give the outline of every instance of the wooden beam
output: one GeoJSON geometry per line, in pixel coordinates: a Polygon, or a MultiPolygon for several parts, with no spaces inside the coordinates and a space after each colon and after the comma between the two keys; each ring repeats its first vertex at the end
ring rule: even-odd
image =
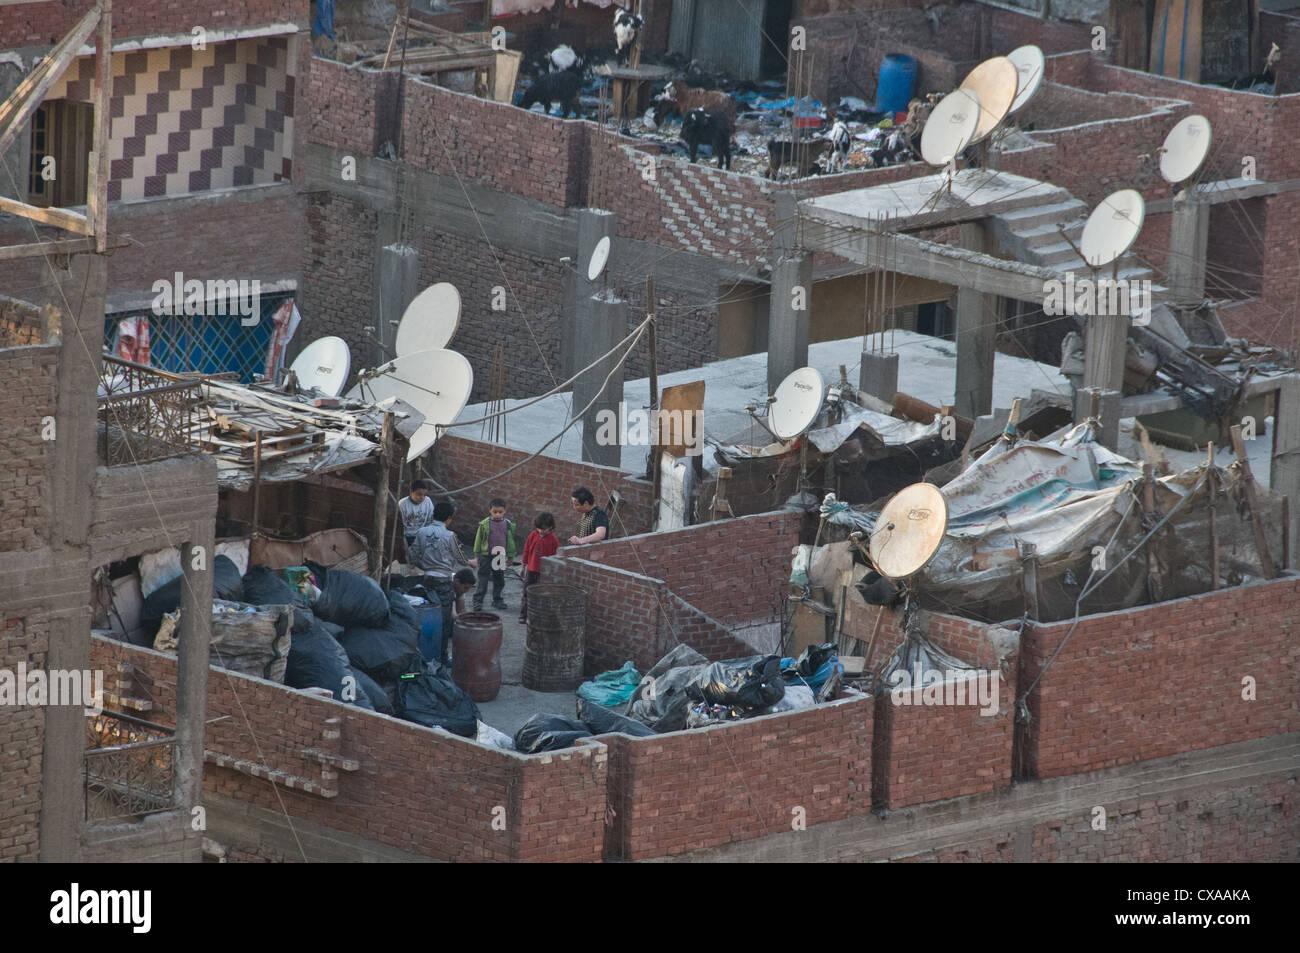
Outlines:
{"type": "MultiPolygon", "coordinates": [[[[56,240],[5,246],[0,246],[0,261],[18,260],[29,258],[86,253],[95,251],[95,238],[87,236],[74,239],[56,240]]],[[[106,244],[109,249],[125,247],[134,243],[128,235],[120,235],[109,238],[106,244]]]]}
{"type": "Polygon", "coordinates": [[[90,156],[87,186],[87,213],[95,240],[96,251],[101,254],[106,250],[108,197],[107,192],[110,175],[109,153],[111,120],[110,103],[112,83],[112,45],[111,0],[101,0],[100,34],[95,53],[95,76],[93,84],[94,118],[94,145],[90,156]]]}
{"type": "Polygon", "coordinates": [[[90,36],[100,19],[101,11],[97,4],[82,19],[16,89],[0,107],[0,155],[4,154],[53,86],[66,70],[82,45],[90,36]]]}
{"type": "Polygon", "coordinates": [[[86,216],[58,208],[41,208],[8,198],[0,197],[0,212],[15,214],[41,224],[54,226],[83,235],[91,235],[93,230],[91,224],[86,216]]]}
{"type": "Polygon", "coordinates": [[[1266,579],[1276,578],[1277,572],[1267,544],[1267,538],[1262,515],[1260,514],[1255,482],[1245,450],[1240,425],[1235,425],[1230,428],[1230,434],[1233,452],[1237,458],[1241,479],[1241,488],[1249,505],[1255,544],[1261,563],[1261,567],[1266,579]]]}

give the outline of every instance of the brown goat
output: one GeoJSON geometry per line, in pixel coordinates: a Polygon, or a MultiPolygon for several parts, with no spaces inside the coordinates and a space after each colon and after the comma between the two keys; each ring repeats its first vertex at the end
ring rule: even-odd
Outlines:
{"type": "Polygon", "coordinates": [[[734,134],[737,110],[734,98],[729,94],[720,90],[707,90],[690,86],[678,81],[673,81],[666,86],[661,97],[657,100],[655,114],[656,124],[660,124],[670,111],[678,113],[684,118],[694,110],[700,108],[713,115],[721,114],[727,116],[728,132],[734,134]]]}

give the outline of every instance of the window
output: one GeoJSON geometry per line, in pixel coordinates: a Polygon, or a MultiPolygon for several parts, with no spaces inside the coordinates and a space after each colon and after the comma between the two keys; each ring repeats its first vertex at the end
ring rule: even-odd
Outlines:
{"type": "Polygon", "coordinates": [[[68,207],[85,205],[88,181],[89,157],[93,145],[94,111],[92,104],[65,100],[51,100],[40,105],[33,117],[28,203],[40,207],[68,207]],[[53,158],[52,165],[46,158],[53,158]]]}

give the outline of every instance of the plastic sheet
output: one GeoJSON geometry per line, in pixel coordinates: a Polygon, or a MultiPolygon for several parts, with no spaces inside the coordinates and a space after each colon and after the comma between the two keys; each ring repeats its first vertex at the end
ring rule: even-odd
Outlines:
{"type": "Polygon", "coordinates": [[[468,695],[448,678],[442,677],[437,668],[432,666],[428,670],[404,674],[398,679],[396,689],[398,714],[401,718],[430,727],[440,727],[463,737],[476,737],[481,714],[478,708],[468,695]]]}
{"type": "Polygon", "coordinates": [[[617,709],[629,702],[641,680],[641,676],[632,662],[628,661],[619,669],[602,673],[579,687],[576,693],[582,698],[609,709],[617,709]]]}
{"type": "Polygon", "coordinates": [[[553,714],[539,713],[534,715],[519,729],[514,737],[515,750],[529,754],[562,749],[570,747],[578,740],[592,734],[582,722],[553,714]]]}
{"type": "Polygon", "coordinates": [[[712,663],[686,685],[686,694],[694,701],[752,711],[766,708],[780,701],[785,692],[785,682],[781,676],[781,661],[778,655],[751,657],[712,663]]]}

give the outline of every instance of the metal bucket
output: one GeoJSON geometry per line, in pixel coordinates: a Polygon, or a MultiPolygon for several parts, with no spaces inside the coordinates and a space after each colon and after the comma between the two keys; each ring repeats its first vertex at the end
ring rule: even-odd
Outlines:
{"type": "Polygon", "coordinates": [[[537,583],[528,587],[528,623],[522,681],[523,686],[535,691],[552,692],[575,690],[584,680],[586,591],[573,586],[537,583]]]}
{"type": "Polygon", "coordinates": [[[500,691],[502,679],[499,651],[502,643],[503,629],[500,617],[492,613],[472,612],[460,616],[455,620],[452,665],[453,681],[470,695],[475,702],[487,702],[495,699],[500,691]]]}

